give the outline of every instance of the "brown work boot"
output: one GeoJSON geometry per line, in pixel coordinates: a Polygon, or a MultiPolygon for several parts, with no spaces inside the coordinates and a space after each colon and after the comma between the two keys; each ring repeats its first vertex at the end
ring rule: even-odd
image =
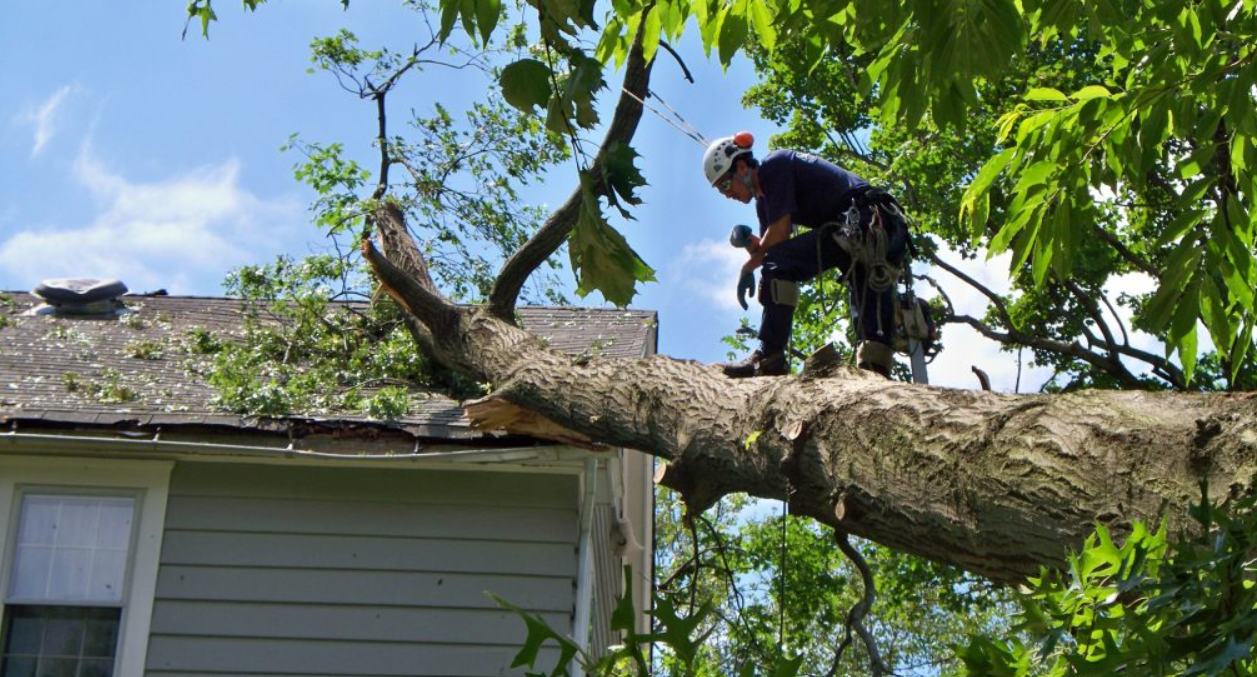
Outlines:
{"type": "Polygon", "coordinates": [[[784,375],[789,371],[784,355],[784,351],[780,351],[766,355],[757,349],[742,361],[731,363],[723,363],[719,365],[726,376],[733,378],[743,378],[757,376],[777,376],[784,375]]]}
{"type": "Polygon", "coordinates": [[[874,372],[890,379],[892,367],[894,363],[894,356],[893,349],[887,344],[875,341],[863,341],[857,347],[856,359],[858,368],[874,372]]]}

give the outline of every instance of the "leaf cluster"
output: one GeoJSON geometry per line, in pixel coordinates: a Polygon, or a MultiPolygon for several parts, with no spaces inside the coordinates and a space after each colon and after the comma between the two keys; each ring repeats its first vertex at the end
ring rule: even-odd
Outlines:
{"type": "Polygon", "coordinates": [[[1021,609],[1017,626],[1025,638],[1004,639],[978,634],[956,649],[966,675],[1199,675],[1251,675],[1257,667],[1252,651],[1257,635],[1257,568],[1253,567],[1257,544],[1257,516],[1252,495],[1223,508],[1211,503],[1203,489],[1201,502],[1193,507],[1194,530],[1171,541],[1164,523],[1156,532],[1138,523],[1121,546],[1116,545],[1108,530],[1101,524],[1078,552],[1070,555],[1065,570],[1045,570],[1016,596],[1021,609]]]}
{"type": "MultiPolygon", "coordinates": [[[[827,674],[834,667],[835,649],[841,643],[850,608],[860,600],[863,592],[860,573],[838,550],[831,532],[805,519],[784,518],[770,507],[740,498],[716,506],[708,514],[687,524],[678,498],[662,491],[656,505],[656,569],[660,594],[678,607],[696,608],[709,603],[715,611],[705,620],[707,636],[695,673],[731,675],[746,665],[772,666],[784,655],[799,660],[802,674],[827,674]]],[[[877,600],[865,622],[878,641],[883,660],[897,673],[942,668],[954,660],[950,645],[974,632],[1005,627],[1001,619],[1009,610],[1005,591],[957,570],[863,542],[858,547],[877,574],[877,600]]],[[[867,674],[870,666],[862,650],[845,652],[834,674],[867,674]]],[[[685,674],[685,666],[668,664],[665,652],[664,674],[685,674]]]]}
{"type": "Polygon", "coordinates": [[[274,416],[336,412],[360,413],[377,419],[394,419],[406,415],[414,398],[443,383],[405,328],[400,311],[388,299],[372,303],[342,301],[367,284],[357,277],[352,263],[330,255],[315,255],[298,261],[283,256],[270,265],[246,266],[231,273],[225,285],[228,293],[242,300],[240,328],[232,335],[219,335],[203,330],[190,332],[185,341],[190,369],[202,374],[217,391],[216,405],[243,414],[274,416]]]}

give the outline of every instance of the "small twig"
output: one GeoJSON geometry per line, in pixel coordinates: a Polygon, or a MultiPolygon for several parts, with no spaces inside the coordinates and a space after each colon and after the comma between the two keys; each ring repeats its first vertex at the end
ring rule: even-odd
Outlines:
{"type": "Polygon", "coordinates": [[[1019,393],[1020,383],[1022,374],[1023,360],[1023,355],[1024,347],[1020,346],[1019,345],[1017,353],[1017,370],[1014,390],[1014,394],[1019,393]]]}
{"type": "MultiPolygon", "coordinates": [[[[701,567],[699,539],[695,522],[691,516],[687,515],[682,519],[690,534],[693,548],[693,553],[691,559],[695,566],[695,580],[701,567]]],[[[690,587],[689,614],[692,616],[696,607],[696,601],[698,586],[696,580],[690,587]]]]}
{"type": "Polygon", "coordinates": [[[1123,338],[1123,346],[1129,346],[1129,336],[1124,323],[1109,300],[1107,294],[1101,293],[1100,297],[1115,320],[1123,338]]]}
{"type": "Polygon", "coordinates": [[[995,307],[1004,323],[1010,328],[1014,326],[1005,301],[1002,297],[956,267],[944,261],[935,253],[931,252],[928,257],[931,263],[945,270],[961,280],[988,298],[995,307]]]}
{"type": "Polygon", "coordinates": [[[730,563],[726,546],[720,533],[713,524],[700,515],[694,518],[705,525],[711,533],[717,551],[722,561],[727,578],[729,588],[733,597],[737,618],[743,627],[743,631],[750,640],[753,651],[763,654],[763,649],[759,642],[757,635],[751,628],[744,612],[745,601],[737,582],[733,567],[730,563]]]}
{"type": "Polygon", "coordinates": [[[975,366],[971,366],[972,372],[977,376],[982,390],[985,391],[992,391],[990,379],[987,373],[975,366]]]}
{"type": "Polygon", "coordinates": [[[1160,279],[1162,273],[1158,268],[1125,245],[1116,235],[1106,230],[1098,224],[1092,223],[1092,229],[1103,241],[1111,246],[1121,257],[1141,271],[1151,276],[1155,279],[1160,279]]]}
{"type": "Polygon", "coordinates": [[[659,42],[659,46],[663,47],[669,54],[671,54],[682,70],[684,78],[690,83],[694,85],[695,81],[691,73],[683,60],[667,41],[661,39],[659,42]]]}

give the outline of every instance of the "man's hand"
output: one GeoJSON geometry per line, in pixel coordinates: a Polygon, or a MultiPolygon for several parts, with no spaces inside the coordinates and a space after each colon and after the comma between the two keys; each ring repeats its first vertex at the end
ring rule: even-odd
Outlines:
{"type": "Polygon", "coordinates": [[[754,275],[752,271],[741,271],[737,287],[737,295],[738,301],[743,310],[748,310],[749,308],[745,298],[747,294],[753,294],[755,283],[754,275]]]}

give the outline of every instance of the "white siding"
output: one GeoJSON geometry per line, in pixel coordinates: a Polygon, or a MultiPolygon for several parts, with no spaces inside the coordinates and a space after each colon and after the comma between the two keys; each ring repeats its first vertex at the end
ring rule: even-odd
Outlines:
{"type": "MultiPolygon", "coordinates": [[[[484,594],[487,590],[541,615],[560,631],[569,632],[574,598],[578,485],[576,476],[398,469],[378,470],[181,463],[173,473],[148,656],[148,677],[309,675],[330,676],[438,675],[465,676],[520,674],[507,668],[525,635],[523,622],[499,608],[484,594]]],[[[544,653],[539,668],[550,669],[553,658],[544,653]]]]}

